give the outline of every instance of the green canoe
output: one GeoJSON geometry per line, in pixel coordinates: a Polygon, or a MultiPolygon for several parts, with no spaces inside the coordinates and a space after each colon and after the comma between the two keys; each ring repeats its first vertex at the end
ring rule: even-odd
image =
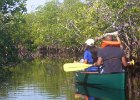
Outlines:
{"type": "Polygon", "coordinates": [[[81,96],[85,96],[89,98],[95,98],[91,100],[97,99],[100,100],[126,100],[126,94],[125,90],[112,89],[104,88],[96,88],[88,86],[77,84],[76,85],[75,90],[75,94],[77,94],[81,96]]]}
{"type": "Polygon", "coordinates": [[[119,73],[103,74],[96,73],[92,72],[76,72],[75,79],[76,82],[79,83],[87,85],[90,85],[98,87],[102,87],[116,89],[122,89],[122,90],[126,88],[126,74],[125,72],[119,73]]]}

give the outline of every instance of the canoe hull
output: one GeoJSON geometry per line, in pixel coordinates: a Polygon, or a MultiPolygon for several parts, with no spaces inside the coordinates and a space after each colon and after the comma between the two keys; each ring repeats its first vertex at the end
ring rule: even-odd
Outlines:
{"type": "Polygon", "coordinates": [[[75,79],[77,83],[85,84],[86,85],[90,85],[98,87],[112,88],[115,89],[125,89],[126,87],[126,82],[125,84],[126,80],[126,73],[122,72],[124,73],[119,73],[103,74],[94,73],[82,72],[77,72],[75,76],[75,79]]]}
{"type": "Polygon", "coordinates": [[[99,88],[101,89],[91,87],[89,86],[82,85],[76,84],[76,88],[75,86],[76,90],[76,94],[79,94],[84,95],[90,97],[99,98],[99,100],[102,99],[100,100],[104,100],[106,97],[106,100],[126,100],[126,95],[125,90],[112,89],[104,88],[99,88]]]}

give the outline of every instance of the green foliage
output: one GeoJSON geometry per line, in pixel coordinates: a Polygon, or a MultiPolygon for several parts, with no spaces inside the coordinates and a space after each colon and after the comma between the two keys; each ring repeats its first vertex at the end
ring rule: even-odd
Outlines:
{"type": "Polygon", "coordinates": [[[101,35],[105,32],[110,32],[115,31],[119,29],[119,27],[123,26],[125,28],[121,28],[125,34],[121,36],[122,42],[123,40],[128,48],[130,44],[131,45],[134,40],[137,41],[140,33],[139,30],[140,24],[139,26],[140,16],[139,12],[140,10],[140,6],[139,8],[140,1],[136,0],[132,1],[124,0],[117,0],[113,1],[107,0],[86,0],[82,2],[79,0],[64,0],[64,2],[63,3],[55,2],[50,2],[41,7],[35,12],[26,15],[26,20],[28,24],[31,28],[30,31],[30,35],[32,38],[33,44],[38,45],[56,45],[61,47],[65,46],[66,47],[77,46],[83,44],[84,44],[85,40],[89,38],[93,38],[97,36],[101,35]],[[131,34],[129,33],[133,33],[133,35],[131,34]],[[129,37],[129,39],[126,38],[129,37]],[[131,39],[134,38],[136,39],[131,39]]]}
{"type": "Polygon", "coordinates": [[[82,2],[79,0],[66,0],[61,4],[57,2],[52,2],[46,3],[46,5],[42,7],[41,7],[35,12],[27,15],[28,20],[26,21],[30,23],[32,28],[31,35],[35,44],[38,45],[49,45],[70,46],[76,46],[84,43],[84,41],[88,38],[93,38],[98,35],[101,35],[107,27],[108,27],[115,21],[118,16],[121,20],[117,20],[116,24],[118,25],[123,23],[122,20],[124,20],[124,21],[129,17],[126,17],[128,14],[131,15],[135,13],[137,14],[138,8],[135,8],[135,12],[131,12],[134,10],[129,11],[125,13],[122,13],[118,15],[118,13],[121,9],[125,9],[125,8],[127,1],[121,0],[114,1],[106,0],[91,1],[89,0],[82,2]]]}
{"type": "Polygon", "coordinates": [[[76,46],[84,43],[84,42],[87,38],[94,37],[98,34],[102,33],[101,30],[103,30],[105,27],[105,21],[100,18],[99,18],[97,13],[96,8],[84,4],[78,0],[76,1],[68,1],[70,0],[66,1],[65,0],[64,4],[58,4],[54,2],[47,3],[45,6],[37,10],[38,11],[27,15],[27,22],[28,24],[28,21],[32,28],[31,34],[33,38],[34,42],[34,44],[39,45],[50,45],[69,46],[76,46]],[[67,3],[70,2],[72,3],[67,3]]]}
{"type": "Polygon", "coordinates": [[[20,43],[28,50],[32,51],[38,46],[48,46],[52,45],[55,46],[64,47],[78,46],[85,43],[85,40],[89,38],[93,38],[103,34],[105,32],[109,32],[116,31],[119,27],[123,25],[123,32],[124,34],[120,36],[123,42],[124,41],[126,46],[129,47],[134,41],[138,41],[140,34],[140,9],[139,4],[140,6],[140,1],[138,0],[128,1],[130,0],[117,0],[113,1],[109,0],[86,0],[82,2],[79,0],[64,0],[64,2],[60,3],[56,0],[47,3],[43,6],[38,7],[36,11],[25,15],[26,10],[25,6],[26,0],[1,0],[0,3],[0,31],[1,35],[0,40],[0,45],[2,46],[1,50],[0,61],[6,61],[5,54],[5,50],[9,54],[14,56],[9,56],[16,58],[17,56],[17,48],[20,43]],[[8,50],[5,49],[7,46],[8,50]]]}
{"type": "Polygon", "coordinates": [[[1,46],[0,51],[0,65],[5,64],[9,62],[17,61],[17,57],[18,55],[17,51],[18,53],[17,46],[17,41],[16,41],[18,37],[21,34],[19,34],[21,30],[20,26],[23,22],[22,14],[23,14],[25,10],[26,12],[25,4],[26,0],[1,0],[0,3],[0,48],[1,46]]]}

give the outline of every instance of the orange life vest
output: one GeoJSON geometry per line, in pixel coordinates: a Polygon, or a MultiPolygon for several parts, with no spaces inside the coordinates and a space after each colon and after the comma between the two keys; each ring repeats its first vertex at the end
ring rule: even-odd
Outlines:
{"type": "Polygon", "coordinates": [[[101,46],[101,48],[103,48],[107,46],[118,46],[119,47],[121,43],[122,42],[116,41],[107,41],[103,40],[101,46]]]}

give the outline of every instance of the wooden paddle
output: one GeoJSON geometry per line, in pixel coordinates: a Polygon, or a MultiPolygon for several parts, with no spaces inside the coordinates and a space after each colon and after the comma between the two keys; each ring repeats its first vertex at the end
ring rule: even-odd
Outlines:
{"type": "MultiPolygon", "coordinates": [[[[93,65],[89,64],[88,64],[77,62],[75,63],[65,63],[63,66],[64,71],[67,72],[74,71],[78,71],[83,70],[93,65]]],[[[118,31],[117,31],[110,33],[106,33],[99,37],[98,38],[97,40],[99,40],[108,35],[114,35],[118,34],[118,31]]]]}

